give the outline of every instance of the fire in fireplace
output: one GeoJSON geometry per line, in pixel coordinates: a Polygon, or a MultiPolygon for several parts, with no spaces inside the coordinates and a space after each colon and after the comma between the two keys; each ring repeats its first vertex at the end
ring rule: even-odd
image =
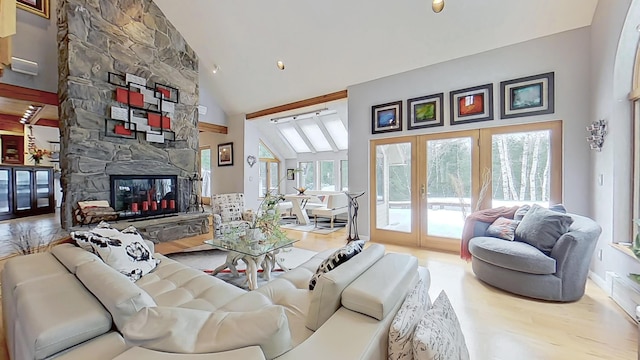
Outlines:
{"type": "Polygon", "coordinates": [[[145,217],[177,213],[179,208],[177,192],[178,191],[177,180],[177,176],[173,175],[110,175],[111,193],[111,203],[115,211],[118,212],[119,218],[128,218],[145,217]]]}

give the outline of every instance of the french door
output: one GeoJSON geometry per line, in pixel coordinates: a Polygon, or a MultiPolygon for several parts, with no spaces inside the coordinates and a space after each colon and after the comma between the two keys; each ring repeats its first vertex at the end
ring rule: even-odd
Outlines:
{"type": "Polygon", "coordinates": [[[458,251],[465,219],[473,211],[490,207],[519,205],[525,203],[538,203],[545,206],[562,201],[561,191],[562,171],[561,121],[548,122],[377,140],[371,142],[371,195],[371,237],[375,240],[406,245],[434,248],[453,252],[458,251]]]}

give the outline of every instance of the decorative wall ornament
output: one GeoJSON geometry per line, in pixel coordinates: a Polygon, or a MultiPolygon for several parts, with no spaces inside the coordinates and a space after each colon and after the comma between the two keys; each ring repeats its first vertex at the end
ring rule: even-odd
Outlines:
{"type": "Polygon", "coordinates": [[[585,129],[591,134],[586,139],[590,146],[590,149],[598,151],[601,151],[603,146],[605,137],[608,133],[607,128],[607,121],[602,119],[595,121],[585,129]]]}
{"type": "Polygon", "coordinates": [[[255,156],[251,155],[247,156],[246,160],[250,167],[253,167],[257,161],[255,156]]]}
{"type": "Polygon", "coordinates": [[[147,142],[162,143],[175,140],[175,134],[171,129],[171,117],[175,110],[175,106],[178,102],[179,96],[179,90],[168,85],[158,84],[148,87],[146,79],[130,74],[122,75],[108,72],[108,82],[117,86],[115,97],[118,102],[126,105],[126,108],[111,106],[111,119],[105,119],[105,135],[136,139],[136,132],[145,133],[147,142]]]}

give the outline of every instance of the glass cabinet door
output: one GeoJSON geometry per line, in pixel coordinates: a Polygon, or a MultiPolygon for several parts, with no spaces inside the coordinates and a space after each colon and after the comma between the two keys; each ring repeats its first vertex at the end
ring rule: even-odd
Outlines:
{"type": "Polygon", "coordinates": [[[15,170],[16,202],[16,211],[24,211],[32,209],[32,204],[31,200],[32,196],[32,182],[31,171],[25,170],[15,170]]]}
{"type": "Polygon", "coordinates": [[[11,171],[10,169],[0,169],[0,214],[7,213],[11,213],[10,199],[11,201],[10,191],[11,191],[10,187],[11,171]]]}
{"type": "Polygon", "coordinates": [[[50,190],[49,186],[50,180],[49,176],[50,172],[47,170],[35,170],[36,194],[36,207],[39,208],[50,207],[50,190]]]}

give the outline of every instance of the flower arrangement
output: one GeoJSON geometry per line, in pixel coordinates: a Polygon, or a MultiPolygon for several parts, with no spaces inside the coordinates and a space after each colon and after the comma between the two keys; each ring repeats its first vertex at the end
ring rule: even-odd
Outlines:
{"type": "Polygon", "coordinates": [[[29,153],[31,156],[31,160],[33,160],[36,165],[40,163],[44,157],[50,155],[50,151],[45,149],[39,149],[35,147],[29,149],[29,153]]]}

